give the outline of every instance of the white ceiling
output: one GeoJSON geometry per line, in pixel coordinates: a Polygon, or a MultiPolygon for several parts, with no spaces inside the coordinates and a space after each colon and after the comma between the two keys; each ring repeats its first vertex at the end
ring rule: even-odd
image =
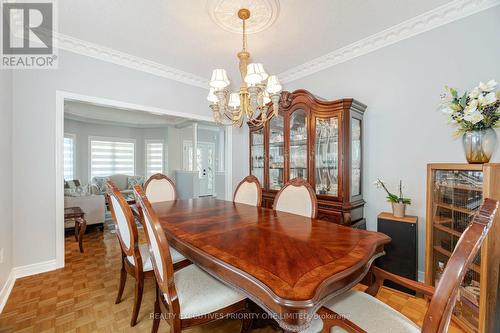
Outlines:
{"type": "MultiPolygon", "coordinates": [[[[208,15],[206,0],[150,0],[146,1],[128,0],[72,0],[58,2],[59,31],[64,34],[153,61],[207,78],[214,67],[226,68],[234,81],[238,81],[236,53],[241,49],[241,36],[224,30],[215,24],[208,15]]],[[[268,72],[277,74],[350,44],[445,4],[452,0],[281,0],[279,16],[274,24],[268,30],[250,35],[248,40],[249,50],[253,56],[253,60],[264,63],[268,72]]]]}

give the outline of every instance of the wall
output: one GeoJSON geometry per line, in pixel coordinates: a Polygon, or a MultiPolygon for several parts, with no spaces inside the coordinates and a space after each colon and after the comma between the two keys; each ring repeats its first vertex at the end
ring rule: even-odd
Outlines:
{"type": "MultiPolygon", "coordinates": [[[[323,98],[332,99],[353,97],[368,105],[364,125],[364,195],[367,202],[365,211],[369,229],[376,229],[377,213],[391,209],[384,199],[384,193],[371,185],[378,177],[387,181],[392,189],[401,178],[407,187],[406,194],[414,200],[407,213],[419,216],[419,269],[423,271],[425,232],[426,164],[432,162],[465,162],[460,140],[454,139],[452,135],[453,129],[447,125],[447,118],[437,110],[440,94],[446,84],[463,89],[476,86],[478,82],[493,79],[500,81],[500,46],[498,34],[500,30],[500,7],[495,8],[463,19],[325,70],[286,85],[287,90],[305,88],[323,98]]],[[[500,162],[500,143],[492,160],[500,162]]]]}
{"type": "MultiPolygon", "coordinates": [[[[159,140],[163,140],[168,149],[166,149],[166,153],[177,150],[177,147],[171,147],[168,141],[168,127],[156,128],[142,128],[113,125],[101,125],[93,123],[88,123],[65,118],[65,133],[76,134],[75,155],[75,167],[74,171],[75,179],[80,179],[83,185],[89,183],[89,145],[88,138],[92,136],[118,138],[135,139],[135,152],[136,156],[135,165],[135,174],[145,176],[145,140],[152,139],[159,140]]],[[[164,169],[166,172],[168,156],[165,160],[164,169]]]]}
{"type": "MultiPolygon", "coordinates": [[[[3,248],[3,261],[0,265],[0,296],[2,290],[6,283],[13,266],[12,261],[12,238],[13,234],[12,229],[13,224],[12,205],[12,197],[11,193],[12,189],[12,71],[0,70],[0,165],[0,175],[2,175],[2,191],[0,191],[0,210],[1,214],[0,221],[0,252],[3,248]]],[[[0,304],[2,299],[0,298],[0,304]]]]}
{"type": "Polygon", "coordinates": [[[16,71],[13,75],[13,99],[14,103],[13,126],[13,181],[15,185],[13,191],[13,215],[14,235],[13,266],[21,266],[44,262],[52,263],[56,257],[55,248],[56,229],[55,222],[55,188],[56,178],[55,164],[56,158],[55,145],[55,125],[56,91],[61,90],[80,94],[194,114],[211,115],[206,103],[206,90],[98,60],[64,51],[59,52],[59,68],[55,70],[36,70],[16,71]]]}

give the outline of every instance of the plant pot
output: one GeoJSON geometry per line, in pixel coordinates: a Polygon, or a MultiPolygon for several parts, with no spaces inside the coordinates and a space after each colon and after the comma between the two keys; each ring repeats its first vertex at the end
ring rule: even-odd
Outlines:
{"type": "Polygon", "coordinates": [[[497,138],[496,131],[491,128],[481,130],[477,130],[464,133],[462,139],[463,147],[466,158],[468,162],[476,164],[489,162],[494,151],[496,146],[497,138]]]}
{"type": "Polygon", "coordinates": [[[396,217],[405,217],[406,204],[400,203],[392,203],[393,216],[396,217]]]}

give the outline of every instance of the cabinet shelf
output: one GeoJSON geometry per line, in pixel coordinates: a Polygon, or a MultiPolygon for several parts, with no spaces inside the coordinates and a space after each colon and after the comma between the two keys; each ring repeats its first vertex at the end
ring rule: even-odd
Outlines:
{"type": "MultiPolygon", "coordinates": [[[[445,249],[440,246],[434,246],[434,250],[449,258],[449,256],[450,258],[452,253],[449,251],[445,249]]],[[[480,274],[480,266],[476,265],[477,264],[472,264],[470,268],[472,270],[478,274],[480,274]]]]}
{"type": "Polygon", "coordinates": [[[436,184],[440,187],[443,187],[453,189],[465,190],[469,191],[482,192],[482,188],[477,186],[461,184],[436,184]]]}
{"type": "Polygon", "coordinates": [[[467,214],[471,215],[472,214],[476,211],[474,210],[462,207],[455,206],[450,204],[442,203],[436,203],[436,206],[439,207],[447,209],[453,211],[461,212],[467,214]]]}
{"type": "Polygon", "coordinates": [[[453,235],[457,237],[459,237],[463,234],[462,233],[458,231],[442,225],[438,223],[435,223],[434,226],[437,229],[446,233],[453,235]]]}

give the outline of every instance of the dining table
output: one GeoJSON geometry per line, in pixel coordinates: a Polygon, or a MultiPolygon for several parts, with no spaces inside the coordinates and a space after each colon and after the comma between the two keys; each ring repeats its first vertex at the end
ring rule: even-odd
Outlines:
{"type": "Polygon", "coordinates": [[[365,277],[374,260],[384,254],[384,245],[390,242],[390,238],[382,233],[356,229],[321,220],[269,209],[210,198],[168,201],[153,203],[152,206],[159,219],[169,244],[206,272],[223,283],[243,294],[260,307],[287,332],[300,332],[308,327],[317,310],[332,298],[349,290],[365,277]]]}

